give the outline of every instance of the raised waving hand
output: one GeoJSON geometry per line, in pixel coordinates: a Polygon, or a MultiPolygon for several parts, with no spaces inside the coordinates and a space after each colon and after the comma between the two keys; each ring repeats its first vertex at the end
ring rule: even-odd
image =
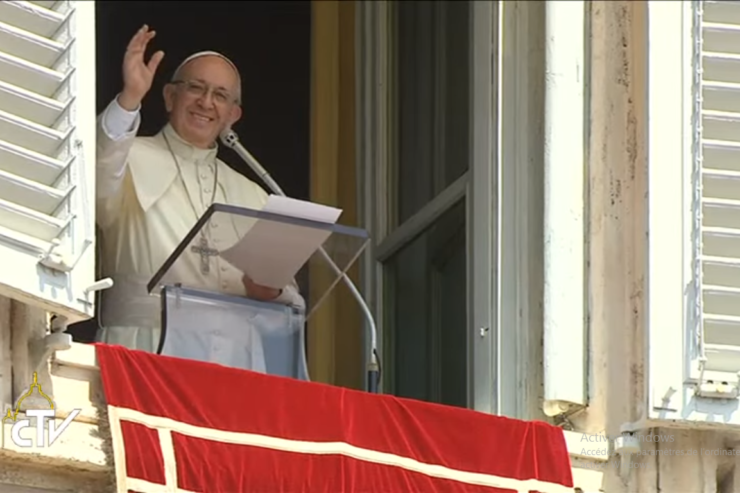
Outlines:
{"type": "Polygon", "coordinates": [[[132,111],[136,109],[151,88],[155,73],[164,56],[164,51],[156,51],[147,63],[144,58],[148,43],[155,37],[156,33],[145,24],[131,39],[125,53],[122,67],[124,88],[118,100],[119,104],[125,109],[132,111]]]}

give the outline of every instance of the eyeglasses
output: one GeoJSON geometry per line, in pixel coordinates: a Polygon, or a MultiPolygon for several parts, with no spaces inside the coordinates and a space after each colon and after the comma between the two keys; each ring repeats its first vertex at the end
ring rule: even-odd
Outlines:
{"type": "Polygon", "coordinates": [[[193,80],[175,80],[170,83],[177,85],[182,85],[188,93],[198,97],[205,97],[210,91],[213,98],[217,103],[222,104],[237,103],[238,101],[236,97],[224,89],[220,88],[215,88],[202,82],[193,80]]]}

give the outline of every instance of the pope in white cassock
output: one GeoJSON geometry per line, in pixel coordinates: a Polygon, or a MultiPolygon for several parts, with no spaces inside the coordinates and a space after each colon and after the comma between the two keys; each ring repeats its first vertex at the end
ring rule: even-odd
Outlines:
{"type": "MultiPolygon", "coordinates": [[[[202,52],[185,59],[163,90],[170,122],[154,137],[138,137],[140,103],[151,88],[154,75],[164,55],[160,50],[146,63],[144,57],[147,46],[156,33],[144,25],[131,39],[123,61],[123,89],[98,118],[97,179],[97,219],[100,230],[103,274],[114,279],[114,286],[103,293],[98,341],[154,352],[160,341],[160,300],[148,294],[146,285],[211,204],[215,202],[261,210],[268,198],[264,190],[217,159],[217,138],[222,130],[229,127],[241,117],[241,80],[235,65],[222,55],[212,52],[202,52]]],[[[175,263],[175,275],[185,284],[262,301],[272,301],[304,308],[305,303],[294,283],[280,290],[257,285],[239,271],[217,257],[208,257],[205,269],[200,255],[188,249],[182,254],[185,258],[175,263]]],[[[237,340],[222,341],[220,355],[210,355],[211,361],[265,372],[265,364],[259,335],[246,319],[237,332],[237,340]]],[[[221,221],[212,220],[199,239],[213,248],[226,248],[238,240],[234,223],[227,218],[221,221]]]]}

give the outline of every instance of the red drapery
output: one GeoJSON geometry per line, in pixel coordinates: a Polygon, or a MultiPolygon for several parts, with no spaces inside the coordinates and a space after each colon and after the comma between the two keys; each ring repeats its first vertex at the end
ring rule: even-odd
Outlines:
{"type": "Polygon", "coordinates": [[[156,355],[98,343],[97,353],[109,414],[119,492],[271,493],[276,492],[346,493],[375,492],[572,492],[570,462],[562,431],[545,423],[520,421],[467,410],[255,373],[206,363],[156,355]]]}

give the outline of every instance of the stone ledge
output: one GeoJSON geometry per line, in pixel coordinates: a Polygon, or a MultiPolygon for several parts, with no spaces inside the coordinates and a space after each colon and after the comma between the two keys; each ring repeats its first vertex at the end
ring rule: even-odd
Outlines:
{"type": "Polygon", "coordinates": [[[0,483],[0,490],[4,493],[67,493],[62,490],[58,489],[40,488],[36,487],[32,487],[21,485],[12,484],[3,482],[4,483],[0,483]]]}
{"type": "Polygon", "coordinates": [[[56,352],[53,359],[53,363],[61,365],[77,367],[81,369],[85,369],[97,371],[98,369],[95,347],[93,345],[73,342],[70,349],[56,352]]]}
{"type": "Polygon", "coordinates": [[[604,436],[602,435],[563,430],[568,452],[571,458],[575,458],[598,462],[608,462],[608,454],[609,444],[606,440],[598,442],[592,442],[584,439],[584,437],[589,437],[604,436]]]}
{"type": "Polygon", "coordinates": [[[104,493],[116,491],[113,468],[97,471],[75,470],[66,466],[62,467],[32,462],[0,451],[0,492],[19,493],[104,493]]]}
{"type": "Polygon", "coordinates": [[[81,409],[76,421],[95,424],[100,420],[98,408],[105,406],[105,400],[96,359],[95,347],[88,344],[72,343],[72,347],[68,350],[56,352],[51,362],[50,367],[52,392],[59,416],[63,418],[73,409],[81,409]]]}
{"type": "Polygon", "coordinates": [[[601,453],[610,446],[607,441],[592,442],[584,439],[584,436],[597,436],[594,434],[563,430],[567,447],[571,460],[571,469],[575,488],[582,493],[603,493],[602,486],[604,472],[609,465],[607,454],[601,453]]]}
{"type": "MultiPolygon", "coordinates": [[[[106,453],[109,446],[97,425],[73,421],[61,436],[49,448],[27,448],[19,447],[11,441],[11,433],[12,423],[6,422],[3,427],[2,441],[0,445],[0,460],[16,459],[21,460],[25,463],[40,466],[56,466],[79,471],[102,472],[112,469],[106,453]]],[[[22,431],[22,436],[31,438],[35,434],[35,429],[22,431]]],[[[57,423],[62,422],[58,418],[57,423]]]]}
{"type": "Polygon", "coordinates": [[[97,372],[88,372],[75,367],[69,367],[55,363],[51,366],[51,392],[60,417],[65,417],[73,408],[82,410],[75,420],[94,424],[99,421],[99,415],[98,408],[106,406],[99,373],[97,372]]]}

